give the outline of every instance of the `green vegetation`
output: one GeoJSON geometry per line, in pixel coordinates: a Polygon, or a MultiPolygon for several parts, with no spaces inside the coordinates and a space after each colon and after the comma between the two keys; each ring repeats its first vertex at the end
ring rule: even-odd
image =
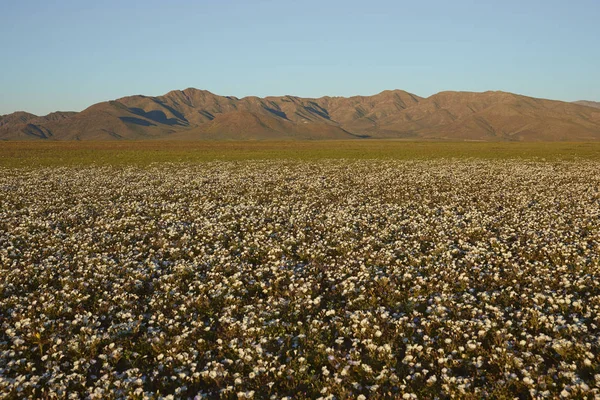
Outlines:
{"type": "Polygon", "coordinates": [[[380,140],[356,140],[352,141],[266,141],[240,142],[234,141],[194,142],[171,141],[115,142],[0,142],[0,167],[57,166],[84,165],[146,165],[157,162],[188,162],[193,163],[220,160],[229,161],[267,159],[311,160],[328,159],[437,159],[446,158],[467,159],[471,158],[484,159],[520,159],[551,160],[600,159],[600,143],[530,142],[509,143],[469,142],[415,142],[380,140]]]}

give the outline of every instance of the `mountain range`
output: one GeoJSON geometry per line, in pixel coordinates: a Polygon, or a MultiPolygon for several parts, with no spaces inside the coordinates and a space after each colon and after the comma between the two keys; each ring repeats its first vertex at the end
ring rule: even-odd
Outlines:
{"type": "Polygon", "coordinates": [[[381,138],[424,140],[531,141],[600,141],[600,103],[585,101],[571,103],[530,97],[504,92],[441,92],[425,98],[400,90],[388,90],[371,96],[303,98],[294,96],[264,97],[246,97],[220,96],[205,90],[189,88],[182,91],[176,90],[157,97],[137,95],[95,104],[80,112],[55,112],[43,117],[20,111],[0,117],[0,140],[123,140],[170,139],[193,140],[334,139],[381,138]]]}

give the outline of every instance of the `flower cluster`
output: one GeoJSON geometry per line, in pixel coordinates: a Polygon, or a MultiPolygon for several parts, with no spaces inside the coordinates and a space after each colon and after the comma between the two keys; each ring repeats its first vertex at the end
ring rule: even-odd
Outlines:
{"type": "Polygon", "coordinates": [[[161,164],[149,167],[77,167],[46,169],[0,169],[0,397],[17,398],[360,398],[598,398],[600,394],[600,166],[598,162],[458,161],[371,161],[217,162],[198,165],[161,164]]]}

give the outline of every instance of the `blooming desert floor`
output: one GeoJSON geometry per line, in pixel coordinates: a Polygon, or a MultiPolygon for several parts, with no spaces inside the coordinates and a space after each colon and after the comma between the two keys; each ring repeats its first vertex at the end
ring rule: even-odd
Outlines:
{"type": "Polygon", "coordinates": [[[0,169],[0,398],[338,398],[599,398],[600,390],[600,161],[434,160],[405,160],[223,161],[135,166],[79,166],[0,169]]]}

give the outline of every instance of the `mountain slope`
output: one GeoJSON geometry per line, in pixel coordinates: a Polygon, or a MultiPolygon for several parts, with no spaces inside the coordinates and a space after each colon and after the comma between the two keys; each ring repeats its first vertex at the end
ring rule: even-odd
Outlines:
{"type": "Polygon", "coordinates": [[[600,140],[600,113],[573,104],[557,101],[539,99],[502,92],[469,93],[465,92],[441,92],[426,99],[417,106],[409,109],[404,113],[406,120],[398,122],[397,117],[391,121],[391,128],[405,129],[409,127],[413,129],[422,137],[444,139],[497,140],[600,140]]]}
{"type": "Polygon", "coordinates": [[[359,138],[360,136],[354,135],[337,126],[324,123],[296,124],[290,121],[261,113],[254,113],[247,111],[232,111],[218,115],[212,120],[195,129],[174,134],[169,138],[178,139],[209,139],[213,140],[218,139],[258,140],[263,139],[343,139],[359,138]]]}
{"type": "Polygon", "coordinates": [[[0,117],[0,139],[9,140],[40,139],[65,140],[134,140],[157,139],[211,140],[228,139],[251,140],[274,139],[349,139],[362,137],[377,138],[402,138],[434,140],[539,141],[600,141],[600,108],[594,108],[593,102],[571,103],[534,98],[503,92],[441,92],[425,98],[400,90],[388,90],[372,96],[302,98],[294,96],[248,97],[240,98],[216,95],[208,91],[189,88],[182,91],[177,90],[155,97],[136,95],[96,104],[79,113],[54,113],[41,117],[24,112],[18,112],[0,117]]]}
{"type": "Polygon", "coordinates": [[[577,104],[592,107],[596,108],[600,108],[600,102],[589,101],[581,100],[582,101],[577,101],[573,103],[577,104]]]}
{"type": "Polygon", "coordinates": [[[59,122],[68,118],[76,114],[75,112],[54,112],[45,116],[37,116],[30,113],[20,111],[4,116],[0,116],[0,139],[5,138],[18,140],[37,139],[46,139],[52,137],[52,133],[44,125],[54,122],[59,122]]]}

